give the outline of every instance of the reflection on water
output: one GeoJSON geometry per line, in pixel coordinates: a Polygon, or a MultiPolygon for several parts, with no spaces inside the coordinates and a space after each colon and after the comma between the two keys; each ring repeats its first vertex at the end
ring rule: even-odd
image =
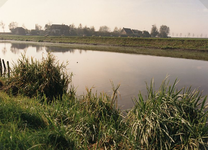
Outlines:
{"type": "MultiPolygon", "coordinates": [[[[21,52],[21,50],[27,51],[28,48],[31,47],[29,48],[33,47],[36,48],[37,53],[38,52],[42,52],[40,51],[46,50],[48,52],[59,52],[66,53],[64,52],[74,53],[75,51],[75,49],[70,49],[66,47],[50,46],[46,46],[44,47],[40,45],[34,45],[18,43],[11,43],[11,45],[10,49],[12,53],[17,54],[20,52],[21,52]]],[[[4,51],[4,55],[6,53],[5,49],[6,51],[6,47],[3,48],[5,52],[4,51]]],[[[87,51],[85,50],[79,50],[80,53],[82,53],[82,51],[87,51]]]]}
{"type": "Polygon", "coordinates": [[[20,52],[22,51],[20,50],[28,51],[26,50],[30,47],[32,47],[36,48],[36,51],[39,52],[43,50],[43,46],[39,45],[33,45],[18,43],[11,43],[11,45],[10,49],[12,53],[17,54],[20,52]]]}
{"type": "Polygon", "coordinates": [[[14,43],[12,43],[11,45],[11,49],[19,50],[19,49],[23,50],[28,48],[30,46],[26,44],[14,43]]]}
{"type": "Polygon", "coordinates": [[[74,53],[75,51],[79,51],[80,55],[82,52],[86,52],[88,50],[80,50],[74,49],[70,49],[66,47],[51,46],[46,46],[45,48],[47,52],[52,52],[57,53],[55,52],[61,53],[59,52],[64,53],[74,53]]]}
{"type": "Polygon", "coordinates": [[[77,87],[77,94],[80,95],[84,93],[87,86],[88,88],[95,87],[94,91],[103,92],[112,93],[110,81],[113,81],[115,85],[117,84],[121,84],[119,91],[121,95],[121,99],[119,99],[119,103],[124,109],[129,108],[133,105],[132,102],[132,97],[136,97],[140,90],[142,94],[146,94],[146,88],[145,81],[149,82],[153,77],[155,81],[155,87],[158,89],[162,81],[166,76],[166,75],[170,75],[170,84],[172,84],[177,77],[180,81],[177,87],[179,89],[183,87],[188,87],[192,85],[193,88],[198,88],[201,90],[203,90],[205,95],[208,95],[208,61],[203,61],[191,60],[162,57],[140,55],[116,53],[108,52],[90,51],[73,49],[56,47],[45,47],[33,45],[12,44],[8,43],[0,43],[0,57],[2,57],[7,61],[16,61],[21,55],[24,51],[28,57],[33,57],[39,59],[46,55],[47,51],[51,51],[60,62],[69,62],[68,71],[74,74],[73,80],[73,84],[77,87]]]}
{"type": "Polygon", "coordinates": [[[5,55],[7,51],[6,47],[3,47],[2,49],[2,53],[5,55]]]}
{"type": "Polygon", "coordinates": [[[46,49],[47,52],[62,52],[63,53],[67,52],[74,53],[74,49],[70,49],[65,47],[59,47],[51,46],[47,46],[46,49]]]}

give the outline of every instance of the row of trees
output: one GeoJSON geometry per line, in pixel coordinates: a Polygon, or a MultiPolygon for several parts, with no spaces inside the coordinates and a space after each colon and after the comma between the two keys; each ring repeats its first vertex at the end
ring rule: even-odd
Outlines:
{"type": "Polygon", "coordinates": [[[57,34],[61,35],[61,34],[73,36],[120,36],[121,34],[122,29],[120,28],[115,27],[114,31],[112,32],[111,32],[109,27],[105,26],[101,26],[98,31],[96,31],[94,26],[89,27],[85,26],[83,28],[82,24],[79,24],[78,28],[77,26],[76,28],[74,24],[68,25],[70,26],[62,25],[56,25],[46,24],[44,28],[45,29],[45,33],[49,35],[57,35],[57,34]],[[60,32],[61,33],[54,32],[55,30],[56,32],[56,27],[59,28],[60,32]]]}
{"type": "MultiPolygon", "coordinates": [[[[111,32],[109,27],[105,26],[101,26],[98,31],[95,31],[95,30],[94,26],[90,27],[84,26],[83,28],[82,24],[79,24],[78,28],[77,26],[76,28],[74,24],[68,25],[70,26],[62,24],[60,25],[53,25],[50,23],[46,24],[43,29],[43,27],[41,25],[35,24],[35,29],[29,30],[23,25],[22,27],[18,27],[18,23],[14,22],[12,22],[9,24],[9,28],[12,34],[22,34],[41,35],[61,35],[80,36],[91,36],[95,35],[106,36],[119,36],[120,33],[122,29],[120,28],[119,30],[116,26],[113,32],[111,32]],[[25,31],[21,30],[24,29],[25,31]],[[60,31],[57,31],[58,30],[60,31]]],[[[0,25],[1,27],[1,23],[0,25]]]]}
{"type": "Polygon", "coordinates": [[[170,30],[168,26],[164,25],[160,26],[160,27],[159,31],[156,26],[157,25],[153,25],[151,31],[151,37],[156,37],[167,38],[170,32],[170,30]]]}
{"type": "Polygon", "coordinates": [[[177,33],[172,33],[172,36],[181,37],[201,37],[199,38],[205,37],[206,39],[207,35],[208,34],[203,35],[202,33],[200,34],[196,34],[188,32],[187,34],[177,33]]]}
{"type": "MultiPolygon", "coordinates": [[[[95,30],[94,26],[90,27],[84,26],[83,28],[82,24],[79,24],[78,28],[77,26],[76,28],[74,24],[68,25],[70,26],[66,25],[62,24],[63,25],[54,25],[50,23],[46,24],[43,29],[43,27],[41,25],[35,24],[35,29],[29,30],[23,25],[21,26],[23,27],[18,27],[18,23],[16,22],[12,22],[8,25],[12,34],[19,34],[24,35],[28,34],[33,35],[59,35],[78,36],[122,36],[122,29],[117,27],[116,26],[112,32],[111,32],[109,27],[105,26],[101,26],[98,31],[95,31],[95,30]]],[[[170,30],[168,26],[164,25],[160,26],[159,31],[156,25],[153,25],[150,33],[147,31],[141,31],[137,30],[137,31],[142,33],[143,35],[143,37],[156,37],[167,38],[169,34],[170,30]]],[[[0,25],[4,32],[5,30],[5,25],[1,20],[0,25]]]]}

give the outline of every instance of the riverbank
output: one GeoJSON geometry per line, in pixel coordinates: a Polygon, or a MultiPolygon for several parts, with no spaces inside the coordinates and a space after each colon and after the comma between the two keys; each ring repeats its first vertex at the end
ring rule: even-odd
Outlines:
{"type": "Polygon", "coordinates": [[[40,36],[27,36],[5,35],[0,35],[0,39],[4,41],[11,42],[17,42],[35,44],[40,44],[44,46],[54,46],[59,47],[72,48],[88,50],[108,51],[115,52],[128,53],[148,55],[161,56],[167,57],[184,58],[189,59],[204,60],[208,61],[208,39],[202,39],[180,38],[169,38],[165,39],[157,38],[135,38],[113,37],[72,37],[40,36]]]}
{"type": "Polygon", "coordinates": [[[113,91],[113,96],[111,97],[104,93],[96,94],[92,94],[91,89],[87,89],[87,94],[80,99],[67,94],[62,96],[62,100],[58,99],[54,99],[49,105],[46,101],[42,102],[37,97],[29,98],[22,95],[15,96],[9,95],[1,91],[0,94],[0,144],[1,149],[78,149],[139,149],[142,147],[145,149],[188,149],[192,150],[197,149],[205,149],[208,147],[207,142],[208,131],[206,126],[207,112],[205,114],[205,103],[200,104],[199,100],[204,100],[200,95],[200,92],[188,90],[182,95],[179,94],[174,85],[170,86],[164,81],[159,91],[154,91],[153,82],[148,88],[148,98],[144,99],[140,93],[137,101],[135,98],[135,106],[127,112],[126,116],[122,116],[123,112],[116,106],[116,91],[113,91]]]}

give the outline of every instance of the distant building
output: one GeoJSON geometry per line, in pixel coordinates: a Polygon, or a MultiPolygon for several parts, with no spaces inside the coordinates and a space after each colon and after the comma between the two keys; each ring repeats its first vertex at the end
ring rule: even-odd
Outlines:
{"type": "Polygon", "coordinates": [[[40,30],[32,29],[29,34],[32,35],[45,35],[45,31],[44,30],[40,30]]]}
{"type": "Polygon", "coordinates": [[[140,31],[136,29],[132,29],[133,35],[137,37],[142,37],[142,31],[140,31]]]}
{"type": "Polygon", "coordinates": [[[121,36],[128,37],[143,37],[144,36],[142,31],[136,29],[124,28],[123,28],[121,32],[121,36]]]}
{"type": "Polygon", "coordinates": [[[39,31],[37,30],[32,29],[30,32],[30,35],[39,35],[39,31]]]}
{"type": "Polygon", "coordinates": [[[130,28],[123,28],[121,32],[121,35],[124,36],[133,36],[134,34],[130,28]]]}
{"type": "Polygon", "coordinates": [[[144,30],[143,32],[142,30],[142,36],[145,37],[151,37],[150,33],[149,32],[144,30]]]}
{"type": "Polygon", "coordinates": [[[49,34],[52,35],[58,35],[56,36],[63,35],[69,35],[69,26],[67,25],[61,24],[63,25],[56,24],[52,24],[49,29],[49,34]]]}
{"type": "Polygon", "coordinates": [[[22,27],[17,27],[13,29],[11,29],[12,34],[21,35],[26,35],[26,30],[22,27]]]}

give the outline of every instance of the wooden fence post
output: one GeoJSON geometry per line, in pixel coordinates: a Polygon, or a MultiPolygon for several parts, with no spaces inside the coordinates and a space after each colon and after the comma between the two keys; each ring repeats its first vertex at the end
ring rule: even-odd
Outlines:
{"type": "Polygon", "coordinates": [[[5,59],[2,59],[4,70],[4,76],[6,73],[6,66],[4,60],[5,59]]]}
{"type": "Polygon", "coordinates": [[[6,73],[6,70],[8,70],[8,77],[10,77],[10,70],[9,61],[7,61],[7,69],[6,66],[4,59],[1,59],[0,57],[0,76],[1,78],[4,74],[5,77],[6,73]],[[4,67],[4,72],[3,70],[4,67]]]}
{"type": "Polygon", "coordinates": [[[10,77],[10,70],[9,61],[7,61],[8,73],[8,77],[10,77]]]}
{"type": "Polygon", "coordinates": [[[0,75],[2,78],[2,66],[1,57],[0,60],[0,75]]]}

